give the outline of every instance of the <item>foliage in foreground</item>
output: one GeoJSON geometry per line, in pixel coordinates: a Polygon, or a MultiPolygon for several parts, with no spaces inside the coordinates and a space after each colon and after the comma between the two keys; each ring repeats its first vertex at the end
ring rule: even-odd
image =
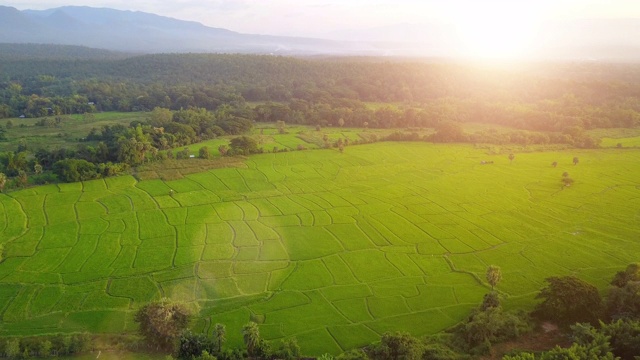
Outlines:
{"type": "Polygon", "coordinates": [[[585,322],[596,324],[602,317],[603,303],[597,288],[590,284],[574,276],[565,276],[563,277],[551,277],[546,279],[548,285],[542,289],[536,298],[544,300],[534,310],[533,315],[543,320],[550,320],[563,326],[567,326],[579,322],[585,322]]]}

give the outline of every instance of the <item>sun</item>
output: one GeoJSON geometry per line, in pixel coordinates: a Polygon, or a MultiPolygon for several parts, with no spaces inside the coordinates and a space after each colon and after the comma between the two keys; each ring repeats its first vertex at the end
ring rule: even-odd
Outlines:
{"type": "Polygon", "coordinates": [[[478,4],[469,5],[469,8],[458,10],[454,19],[454,24],[456,28],[459,42],[458,46],[459,55],[472,58],[493,58],[500,59],[523,58],[532,55],[533,50],[533,42],[538,23],[538,14],[530,9],[526,9],[509,6],[502,1],[499,5],[488,3],[478,2],[478,4]]]}

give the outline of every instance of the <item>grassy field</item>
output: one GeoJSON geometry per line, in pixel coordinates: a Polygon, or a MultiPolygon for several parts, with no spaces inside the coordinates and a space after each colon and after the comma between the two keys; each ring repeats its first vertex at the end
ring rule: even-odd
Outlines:
{"type": "MultiPolygon", "coordinates": [[[[504,280],[497,286],[511,308],[530,308],[545,276],[575,274],[603,289],[614,273],[640,257],[640,201],[640,151],[613,149],[518,153],[511,165],[505,155],[490,155],[471,146],[416,143],[381,143],[346,147],[343,155],[335,150],[301,151],[253,156],[231,167],[190,174],[174,181],[148,180],[140,182],[129,176],[78,183],[44,186],[0,195],[0,240],[2,248],[0,279],[1,336],[81,331],[116,333],[136,331],[132,315],[143,303],[165,297],[186,302],[198,313],[193,329],[210,332],[215,323],[226,323],[229,346],[242,345],[241,326],[251,320],[258,322],[262,336],[270,340],[296,336],[305,355],[336,353],[377,340],[384,331],[403,330],[419,336],[439,332],[463,319],[489,289],[483,276],[490,263],[502,267],[504,280]],[[561,186],[562,173],[566,171],[575,181],[571,187],[561,186]],[[571,164],[574,156],[581,158],[578,165],[571,164]]],[[[284,147],[291,140],[276,139],[284,147]]]]}
{"type": "MultiPolygon", "coordinates": [[[[73,147],[80,143],[80,139],[86,137],[93,127],[99,130],[105,125],[110,125],[121,124],[127,127],[133,121],[146,121],[146,114],[142,112],[105,112],[103,113],[96,113],[89,117],[82,115],[69,115],[63,116],[64,121],[58,126],[49,127],[43,126],[37,126],[34,124],[43,118],[30,118],[22,119],[16,118],[0,120],[0,126],[6,129],[6,123],[10,121],[14,126],[6,131],[7,141],[1,143],[0,147],[2,151],[11,150],[15,150],[22,138],[28,144],[34,144],[41,148],[52,149],[58,147],[73,147]]],[[[56,116],[50,116],[51,120],[56,116]]]]}

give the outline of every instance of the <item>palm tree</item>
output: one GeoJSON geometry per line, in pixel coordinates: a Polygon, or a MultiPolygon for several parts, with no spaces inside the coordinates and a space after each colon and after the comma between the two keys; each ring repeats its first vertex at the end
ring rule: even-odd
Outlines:
{"type": "Polygon", "coordinates": [[[217,346],[217,353],[220,353],[222,344],[226,341],[226,330],[225,325],[219,323],[217,324],[216,324],[214,329],[213,336],[216,342],[217,346]]]}
{"type": "Polygon", "coordinates": [[[257,324],[254,322],[250,322],[244,326],[242,330],[244,343],[245,343],[249,357],[254,357],[258,349],[260,341],[259,329],[257,324]]]}

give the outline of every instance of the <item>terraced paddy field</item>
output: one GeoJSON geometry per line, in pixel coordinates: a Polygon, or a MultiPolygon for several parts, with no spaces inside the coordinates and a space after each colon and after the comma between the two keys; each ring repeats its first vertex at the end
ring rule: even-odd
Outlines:
{"type": "Polygon", "coordinates": [[[463,319],[489,289],[483,278],[488,264],[501,266],[504,279],[497,288],[507,299],[507,307],[530,308],[545,276],[575,274],[603,288],[614,273],[640,258],[640,151],[626,149],[589,150],[517,154],[511,165],[505,155],[490,156],[471,146],[416,143],[379,143],[347,147],[343,154],[333,150],[302,151],[252,156],[237,168],[216,169],[172,181],[151,180],[139,182],[128,176],[87,182],[46,186],[0,195],[0,239],[3,247],[0,268],[0,335],[85,331],[115,333],[136,331],[132,313],[144,303],[164,297],[187,302],[199,311],[193,327],[199,331],[210,331],[215,323],[226,323],[229,346],[241,346],[241,326],[251,320],[259,322],[261,335],[269,340],[295,336],[306,355],[336,353],[377,340],[387,330],[405,330],[417,336],[439,332],[463,319]],[[561,186],[562,173],[566,171],[575,181],[571,187],[561,186]],[[571,163],[574,156],[581,158],[578,166],[571,163]]]}

